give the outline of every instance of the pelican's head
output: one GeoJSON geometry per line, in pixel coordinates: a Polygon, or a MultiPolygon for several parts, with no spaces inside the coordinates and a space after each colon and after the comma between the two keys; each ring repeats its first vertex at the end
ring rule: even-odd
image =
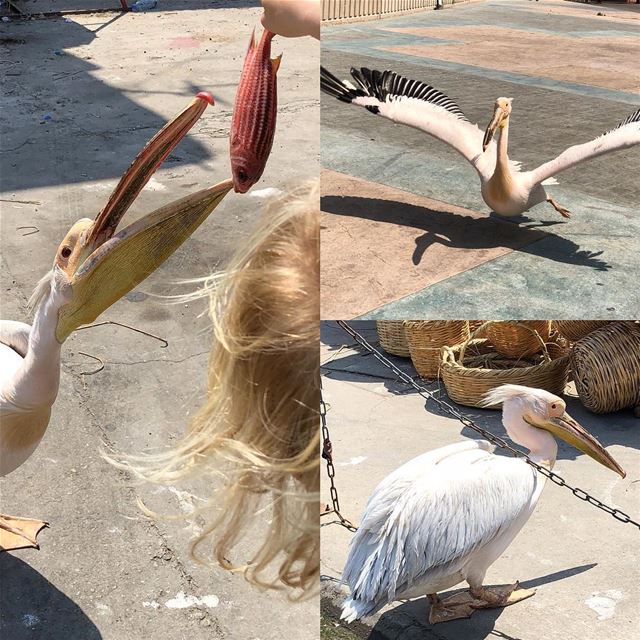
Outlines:
{"type": "Polygon", "coordinates": [[[566,403],[559,397],[544,390],[517,385],[503,385],[485,394],[483,401],[484,406],[491,406],[502,403],[503,407],[503,416],[515,414],[526,423],[532,427],[546,431],[563,440],[623,477],[626,475],[624,471],[600,443],[566,412],[566,403]]]}
{"type": "Polygon", "coordinates": [[[502,128],[508,123],[508,119],[511,112],[513,99],[501,97],[496,100],[494,110],[494,115],[485,132],[483,140],[483,151],[485,150],[491,141],[497,129],[502,128]]]}
{"type": "Polygon", "coordinates": [[[97,316],[136,286],[156,269],[189,237],[226,195],[234,184],[229,180],[180,199],[149,214],[116,233],[117,226],[131,204],[159,166],[200,117],[208,104],[213,104],[210,94],[200,93],[189,106],[158,132],[146,145],[120,180],[106,205],[95,219],[83,218],[73,225],[58,248],[51,277],[65,277],[71,289],[71,299],[59,309],[56,336],[61,343],[79,326],[93,322],[97,316]]]}

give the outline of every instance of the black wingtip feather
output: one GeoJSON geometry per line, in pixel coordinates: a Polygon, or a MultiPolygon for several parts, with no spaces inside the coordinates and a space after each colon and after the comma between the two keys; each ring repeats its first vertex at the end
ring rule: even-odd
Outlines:
{"type": "Polygon", "coordinates": [[[457,104],[442,92],[427,84],[416,80],[409,79],[389,70],[382,72],[363,67],[359,69],[351,68],[351,74],[356,82],[368,96],[374,97],[381,102],[390,102],[403,97],[414,98],[439,106],[461,119],[467,120],[464,114],[457,104]]]}
{"type": "Polygon", "coordinates": [[[366,95],[363,91],[352,89],[346,85],[333,74],[325,68],[321,66],[321,90],[326,93],[346,103],[350,103],[357,97],[366,95]]]}
{"type": "Polygon", "coordinates": [[[616,126],[603,135],[607,135],[617,130],[626,125],[633,123],[640,122],[640,107],[632,114],[627,118],[616,126]]]}
{"type": "MultiPolygon", "coordinates": [[[[364,67],[359,68],[351,67],[350,72],[357,88],[350,87],[321,65],[321,90],[344,102],[351,103],[356,97],[373,97],[382,103],[391,102],[403,98],[415,98],[442,108],[462,120],[467,120],[462,111],[450,98],[430,85],[419,81],[408,79],[388,69],[382,72],[364,67]]],[[[379,105],[365,105],[366,109],[375,114],[379,114],[379,105]]]]}

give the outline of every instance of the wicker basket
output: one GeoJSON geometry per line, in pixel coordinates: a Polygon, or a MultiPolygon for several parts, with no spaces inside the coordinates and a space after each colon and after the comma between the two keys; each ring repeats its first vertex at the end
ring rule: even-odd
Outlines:
{"type": "Polygon", "coordinates": [[[556,394],[562,394],[567,383],[570,363],[569,352],[566,344],[553,341],[541,346],[543,353],[530,356],[526,359],[520,358],[516,360],[499,354],[488,339],[472,339],[454,347],[443,347],[442,352],[441,375],[450,398],[459,404],[480,408],[483,396],[489,391],[503,384],[517,384],[543,389],[556,394]]]}
{"type": "Polygon", "coordinates": [[[469,328],[468,321],[405,321],[405,329],[412,362],[419,376],[426,379],[437,379],[441,360],[441,348],[446,345],[455,345],[469,338],[469,328]]]}
{"type": "Polygon", "coordinates": [[[393,355],[409,358],[410,354],[405,332],[403,321],[376,321],[376,326],[380,344],[385,351],[393,355]]]}
{"type": "Polygon", "coordinates": [[[593,331],[608,324],[612,321],[584,321],[580,320],[574,321],[568,321],[554,320],[553,325],[559,333],[572,342],[576,342],[593,331]]]}
{"type": "Polygon", "coordinates": [[[571,359],[574,380],[579,397],[586,408],[595,413],[608,413],[640,404],[640,326],[632,322],[613,322],[592,332],[574,344],[571,359]]]}
{"type": "Polygon", "coordinates": [[[541,321],[496,321],[488,324],[482,332],[490,341],[498,352],[509,357],[521,357],[542,352],[542,342],[548,342],[551,329],[551,321],[541,321]],[[534,332],[538,333],[542,341],[538,338],[534,332]]]}

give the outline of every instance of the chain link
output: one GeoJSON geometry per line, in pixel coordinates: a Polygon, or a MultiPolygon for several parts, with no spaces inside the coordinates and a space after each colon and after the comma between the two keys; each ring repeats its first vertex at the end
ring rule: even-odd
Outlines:
{"type": "Polygon", "coordinates": [[[339,519],[339,523],[350,531],[353,532],[357,531],[357,527],[353,524],[341,514],[339,500],[338,492],[334,482],[335,472],[332,455],[332,445],[326,419],[327,409],[320,389],[320,411],[323,446],[322,457],[326,460],[327,466],[327,473],[330,480],[330,492],[332,503],[332,510],[325,511],[320,515],[326,515],[333,512],[339,519]]]}
{"type": "Polygon", "coordinates": [[[567,487],[576,497],[597,507],[622,522],[631,524],[640,530],[640,524],[631,518],[628,514],[607,505],[585,491],[571,485],[559,475],[533,461],[523,452],[511,446],[503,439],[482,428],[460,413],[458,409],[449,403],[437,397],[433,393],[417,383],[411,376],[401,370],[397,366],[371,345],[367,341],[367,340],[344,321],[337,321],[337,324],[382,364],[395,373],[402,382],[414,388],[421,397],[434,402],[445,412],[459,420],[463,425],[479,433],[491,443],[498,447],[507,450],[510,454],[523,460],[537,471],[559,486],[567,487]]]}

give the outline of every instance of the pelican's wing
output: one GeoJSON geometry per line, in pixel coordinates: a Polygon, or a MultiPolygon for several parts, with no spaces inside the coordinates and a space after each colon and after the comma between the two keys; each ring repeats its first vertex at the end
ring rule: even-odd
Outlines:
{"type": "Polygon", "coordinates": [[[639,109],[613,129],[591,141],[586,143],[570,147],[554,159],[540,166],[531,172],[535,185],[549,178],[584,161],[612,152],[640,144],[640,109],[639,109]]]}
{"type": "Polygon", "coordinates": [[[364,107],[372,113],[383,116],[395,122],[414,127],[448,144],[468,160],[481,175],[495,166],[496,144],[494,140],[483,154],[483,132],[468,120],[455,102],[438,90],[422,82],[408,79],[394,72],[388,70],[383,72],[366,68],[351,69],[351,74],[358,86],[340,80],[326,69],[321,66],[321,89],[339,100],[364,107]]]}
{"type": "Polygon", "coordinates": [[[474,551],[487,544],[512,524],[529,504],[535,488],[535,472],[520,460],[492,455],[492,446],[487,441],[470,441],[441,448],[412,460],[389,476],[376,488],[367,505],[359,528],[352,541],[349,555],[342,577],[350,586],[351,596],[343,606],[343,617],[350,621],[370,614],[408,591],[416,584],[436,584],[444,577],[455,575],[474,551]]]}
{"type": "Polygon", "coordinates": [[[0,321],[0,343],[9,347],[18,353],[23,358],[25,357],[28,349],[29,337],[31,329],[30,325],[21,322],[4,320],[0,321]]]}

